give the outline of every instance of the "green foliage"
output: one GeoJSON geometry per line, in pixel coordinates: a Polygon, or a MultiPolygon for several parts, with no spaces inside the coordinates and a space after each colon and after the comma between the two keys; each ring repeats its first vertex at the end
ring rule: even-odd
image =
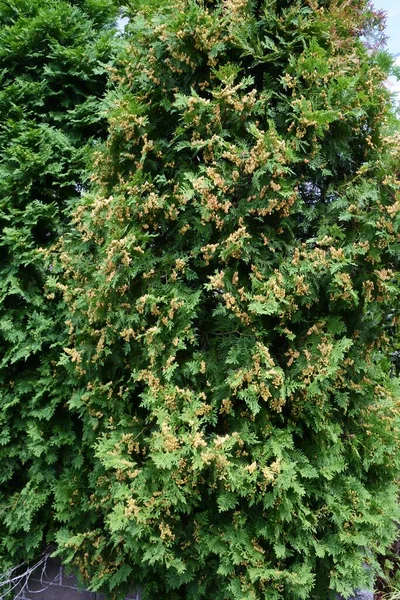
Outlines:
{"type": "MultiPolygon", "coordinates": [[[[390,64],[364,46],[363,37],[377,22],[366,2],[257,0],[165,1],[134,5],[127,43],[113,72],[116,89],[108,96],[109,137],[93,156],[92,184],[78,201],[70,224],[67,209],[81,186],[89,139],[103,131],[96,100],[104,88],[104,74],[89,57],[108,52],[109,42],[91,26],[78,31],[79,18],[39,18],[27,9],[24,28],[11,9],[4,9],[4,34],[15,55],[3,68],[17,70],[5,88],[10,97],[1,127],[4,243],[2,334],[5,348],[2,377],[8,377],[3,402],[2,458],[8,457],[1,481],[1,560],[30,557],[44,539],[58,544],[58,553],[95,588],[121,598],[134,580],[143,587],[143,598],[238,600],[326,600],[364,586],[380,555],[395,537],[399,467],[399,381],[391,375],[399,302],[399,145],[384,79],[390,64]]],[[[75,16],[100,6],[99,28],[109,21],[108,3],[91,1],[78,8],[51,2],[43,10],[71,10],[75,16]]]]}
{"type": "Polygon", "coordinates": [[[94,585],[122,595],[132,574],[143,587],[144,598],[239,600],[285,600],[348,597],[371,577],[363,565],[378,569],[377,559],[395,536],[399,465],[399,384],[390,374],[393,343],[386,326],[395,327],[399,303],[399,227],[398,136],[388,134],[393,121],[381,58],[364,47],[361,37],[372,21],[364,2],[304,2],[225,0],[213,2],[185,1],[137,12],[128,29],[130,40],[115,74],[119,86],[110,99],[110,134],[105,147],[96,157],[92,188],[75,211],[73,232],[65,237],[60,261],[65,273],[64,298],[70,312],[71,334],[63,363],[77,382],[68,407],[81,415],[83,446],[94,450],[91,465],[72,467],[70,481],[74,480],[74,510],[67,513],[67,494],[60,494],[59,507],[66,525],[58,537],[59,549],[94,585]]]}
{"type": "Polygon", "coordinates": [[[389,121],[393,123],[381,56],[367,51],[360,38],[372,22],[364,2],[253,2],[226,0],[206,3],[190,1],[137,12],[128,29],[131,39],[115,76],[120,85],[110,100],[110,137],[95,161],[92,191],[83,197],[74,217],[75,231],[65,237],[61,262],[65,275],[64,298],[70,311],[71,335],[63,363],[80,382],[68,405],[82,417],[84,447],[94,448],[93,462],[82,477],[75,467],[74,511],[69,513],[59,502],[66,526],[58,537],[59,551],[97,587],[122,595],[132,573],[147,597],[286,600],[334,598],[337,591],[346,597],[367,582],[366,563],[377,570],[376,558],[394,539],[399,473],[399,385],[390,375],[392,340],[385,330],[398,316],[399,188],[395,170],[398,163],[398,137],[389,135],[389,121]]]}
{"type": "Polygon", "coordinates": [[[117,9],[110,0],[94,0],[78,2],[38,0],[0,1],[0,343],[0,463],[0,571],[4,572],[24,560],[30,560],[42,551],[47,536],[54,535],[54,484],[79,452],[79,421],[65,407],[67,387],[62,387],[54,369],[67,336],[61,294],[47,291],[44,284],[53,267],[48,257],[49,248],[69,226],[69,204],[77,199],[85,182],[85,170],[96,139],[105,138],[107,125],[99,110],[100,100],[105,91],[108,76],[106,66],[110,60],[115,32],[113,26],[117,9]]]}

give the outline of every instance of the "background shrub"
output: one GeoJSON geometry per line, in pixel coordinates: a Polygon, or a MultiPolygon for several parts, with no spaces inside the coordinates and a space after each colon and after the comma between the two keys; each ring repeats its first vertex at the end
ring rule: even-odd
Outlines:
{"type": "Polygon", "coordinates": [[[108,77],[105,66],[110,60],[115,30],[116,7],[108,0],[77,1],[14,0],[0,3],[0,326],[0,573],[36,556],[55,527],[54,504],[54,487],[63,470],[73,461],[78,465],[80,453],[80,422],[65,408],[68,387],[54,372],[68,334],[59,291],[55,294],[45,288],[46,278],[52,273],[54,281],[58,277],[46,255],[49,248],[69,226],[69,206],[79,197],[85,182],[85,170],[96,139],[105,138],[107,122],[100,114],[99,103],[105,91],[108,77]]]}

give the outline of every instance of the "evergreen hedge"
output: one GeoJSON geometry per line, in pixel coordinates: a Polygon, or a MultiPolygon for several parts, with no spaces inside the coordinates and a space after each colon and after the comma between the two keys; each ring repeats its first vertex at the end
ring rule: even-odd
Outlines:
{"type": "Polygon", "coordinates": [[[377,559],[395,536],[399,466],[399,389],[389,361],[399,299],[399,227],[398,136],[389,134],[394,119],[384,82],[390,63],[387,54],[367,48],[364,37],[380,23],[366,1],[180,0],[138,9],[131,18],[130,42],[115,74],[119,86],[114,95],[107,146],[95,157],[92,192],[84,197],[74,216],[75,232],[65,237],[61,262],[65,275],[64,299],[70,313],[71,335],[64,362],[72,378],[82,381],[67,405],[82,417],[84,446],[93,449],[92,463],[71,475],[69,492],[75,501],[57,538],[61,552],[97,587],[107,587],[118,595],[133,578],[143,586],[144,598],[239,600],[335,599],[337,591],[347,599],[356,588],[366,586],[377,559]]]}
{"type": "MultiPolygon", "coordinates": [[[[133,580],[142,586],[144,600],[162,597],[172,600],[327,600],[341,593],[346,599],[378,569],[377,559],[395,537],[399,467],[399,386],[390,361],[399,307],[399,145],[385,81],[391,63],[386,54],[367,47],[365,39],[380,23],[366,1],[317,0],[166,0],[133,7],[127,45],[113,74],[117,88],[109,98],[109,137],[93,161],[91,190],[83,195],[74,213],[71,229],[54,248],[53,274],[46,281],[49,295],[63,293],[62,311],[70,332],[56,371],[64,384],[49,393],[63,395],[59,416],[71,421],[72,437],[53,465],[51,524],[47,539],[56,542],[64,562],[78,568],[91,587],[121,599],[133,580]]],[[[24,515],[22,494],[14,496],[14,520],[24,515]]],[[[41,437],[37,446],[53,453],[52,437],[41,437]]],[[[42,467],[46,460],[32,460],[32,468],[42,467]]]]}
{"type": "Polygon", "coordinates": [[[69,226],[69,205],[79,198],[86,178],[86,168],[95,140],[106,137],[107,123],[99,109],[100,100],[105,93],[108,75],[104,64],[110,61],[115,33],[116,8],[110,0],[86,0],[71,2],[64,0],[0,0],[0,465],[0,573],[38,555],[59,521],[54,509],[54,486],[64,468],[80,454],[80,423],[64,406],[68,391],[54,371],[68,334],[60,294],[56,295],[45,289],[45,282],[52,266],[46,258],[46,251],[69,226]]]}

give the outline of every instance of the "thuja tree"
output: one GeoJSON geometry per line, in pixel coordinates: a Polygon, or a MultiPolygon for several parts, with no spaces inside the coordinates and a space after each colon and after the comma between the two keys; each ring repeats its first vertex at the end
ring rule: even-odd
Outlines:
{"type": "Polygon", "coordinates": [[[131,41],[114,75],[119,85],[110,109],[110,134],[104,150],[96,154],[91,192],[85,195],[74,215],[74,232],[65,237],[60,258],[65,274],[64,297],[70,313],[70,338],[62,360],[76,386],[67,406],[81,416],[84,468],[72,468],[56,499],[66,521],[57,538],[60,554],[90,581],[93,589],[110,589],[118,598],[133,579],[143,587],[143,598],[242,600],[259,599],[278,600],[335,598],[337,591],[347,597],[377,569],[376,558],[394,538],[399,452],[398,385],[390,375],[391,334],[398,305],[398,142],[388,132],[393,118],[384,82],[390,60],[366,46],[363,35],[373,27],[375,16],[363,0],[347,2],[222,0],[208,3],[192,0],[138,10],[130,23],[131,41]]]}
{"type": "Polygon", "coordinates": [[[1,0],[0,5],[0,363],[0,572],[40,553],[48,535],[55,527],[53,487],[64,465],[77,458],[79,446],[79,428],[63,406],[65,391],[53,374],[65,328],[65,316],[60,308],[60,298],[45,290],[44,283],[51,267],[45,256],[46,249],[68,226],[68,205],[79,196],[84,179],[84,172],[94,139],[105,137],[107,124],[100,114],[99,103],[106,89],[107,75],[105,65],[110,59],[116,10],[110,0],[65,1],[29,0],[1,0]]]}

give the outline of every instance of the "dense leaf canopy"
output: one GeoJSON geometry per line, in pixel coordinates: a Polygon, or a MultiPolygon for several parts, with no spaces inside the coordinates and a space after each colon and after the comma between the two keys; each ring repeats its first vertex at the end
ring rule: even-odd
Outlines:
{"type": "Polygon", "coordinates": [[[58,478],[64,462],[69,464],[79,451],[79,423],[63,407],[67,391],[55,376],[55,368],[67,334],[64,314],[60,309],[60,298],[45,290],[44,284],[51,268],[44,251],[68,228],[68,205],[79,197],[86,176],[85,171],[95,140],[105,137],[107,124],[99,109],[99,101],[106,91],[107,74],[105,66],[110,59],[114,36],[112,25],[117,10],[109,0],[92,0],[75,2],[38,0],[0,1],[0,463],[0,572],[40,553],[48,531],[53,529],[54,481],[58,478]]]}
{"type": "MultiPolygon", "coordinates": [[[[97,89],[65,111],[42,107],[72,100],[66,87],[33,106],[35,119],[22,127],[22,140],[12,133],[1,175],[10,187],[5,205],[14,212],[5,226],[7,248],[22,249],[3,262],[11,277],[4,308],[8,392],[4,397],[3,456],[10,456],[0,490],[3,556],[21,556],[21,530],[33,549],[44,539],[56,543],[63,560],[78,569],[91,586],[121,598],[134,580],[142,586],[144,600],[160,596],[172,600],[328,600],[367,584],[380,555],[395,537],[399,467],[399,388],[390,359],[399,306],[399,142],[385,81],[390,64],[386,54],[370,49],[365,42],[378,20],[365,1],[264,0],[168,0],[133,4],[124,47],[113,70],[114,89],[107,98],[109,136],[93,156],[91,181],[78,201],[67,228],[62,208],[79,188],[88,135],[100,136],[102,127],[91,111],[103,74],[90,70],[97,89]],[[44,305],[42,281],[51,302],[44,305]],[[46,245],[48,231],[57,241],[46,245]]],[[[73,68],[46,63],[41,77],[25,83],[49,88],[59,69],[87,91],[88,58],[77,58],[73,68]]],[[[84,43],[85,56],[105,48],[93,33],[93,44],[84,43]]],[[[64,42],[52,49],[67,61],[64,42]]],[[[10,119],[21,127],[25,114],[10,119]]],[[[71,47],[81,39],[73,29],[71,47]]]]}
{"type": "Polygon", "coordinates": [[[393,539],[399,462],[398,385],[390,375],[391,340],[386,326],[394,326],[398,295],[399,220],[398,137],[390,135],[391,109],[385,82],[388,57],[367,49],[362,37],[375,18],[364,2],[302,2],[227,0],[214,2],[183,1],[135,12],[128,30],[130,41],[114,76],[119,86],[113,97],[108,143],[95,159],[92,193],[86,194],[74,215],[75,232],[65,238],[60,261],[65,272],[64,297],[70,313],[71,335],[64,362],[72,377],[82,380],[67,406],[81,415],[85,443],[94,449],[93,463],[82,474],[71,468],[75,508],[58,537],[59,545],[95,586],[117,590],[134,577],[144,586],[144,597],[239,599],[333,599],[337,590],[346,596],[366,582],[365,562],[375,568],[375,557],[393,539]]]}

